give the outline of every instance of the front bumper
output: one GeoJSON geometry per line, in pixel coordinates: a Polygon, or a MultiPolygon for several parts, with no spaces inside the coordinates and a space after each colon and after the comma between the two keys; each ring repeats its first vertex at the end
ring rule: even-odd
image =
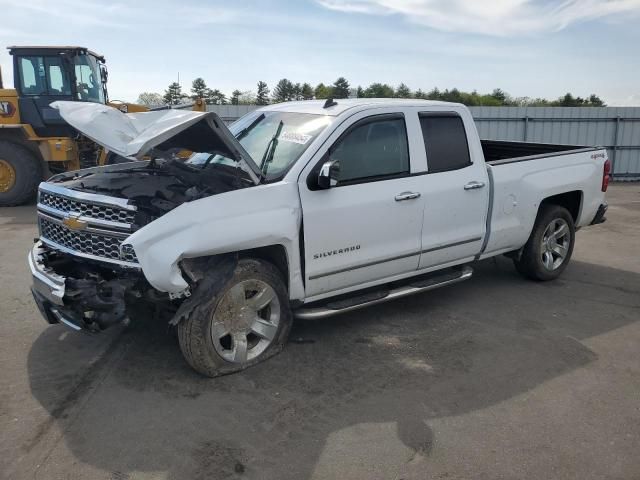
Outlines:
{"type": "Polygon", "coordinates": [[[37,242],[33,247],[28,256],[28,262],[32,275],[33,284],[31,290],[36,304],[43,317],[50,324],[61,323],[75,330],[101,331],[117,323],[125,323],[129,320],[126,315],[125,291],[133,285],[133,280],[116,278],[112,280],[101,279],[97,271],[87,278],[73,278],[60,275],[47,265],[47,248],[41,242],[37,242]]]}
{"type": "Polygon", "coordinates": [[[606,214],[608,207],[608,205],[605,201],[604,203],[600,205],[595,216],[590,225],[595,225],[600,224],[605,222],[606,220],[605,214],[606,214]]]}
{"type": "Polygon", "coordinates": [[[31,291],[35,302],[40,312],[46,321],[51,324],[61,323],[75,330],[81,330],[82,326],[69,315],[64,312],[64,298],[66,283],[66,278],[57,274],[51,269],[44,264],[44,248],[41,242],[37,242],[28,254],[28,262],[32,276],[32,284],[31,291]]]}

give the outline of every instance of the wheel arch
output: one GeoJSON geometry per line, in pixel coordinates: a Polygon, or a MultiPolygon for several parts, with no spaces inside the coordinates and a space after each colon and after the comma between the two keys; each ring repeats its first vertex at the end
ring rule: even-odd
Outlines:
{"type": "Polygon", "coordinates": [[[583,199],[583,192],[580,190],[576,190],[572,191],[566,192],[544,198],[540,203],[538,210],[538,216],[543,206],[548,205],[555,205],[563,207],[567,209],[571,215],[575,224],[577,224],[581,214],[583,199]]]}
{"type": "Polygon", "coordinates": [[[28,150],[36,156],[36,157],[42,164],[43,170],[46,166],[46,162],[39,147],[39,142],[31,139],[24,128],[0,128],[0,141],[9,142],[22,147],[28,150]]]}

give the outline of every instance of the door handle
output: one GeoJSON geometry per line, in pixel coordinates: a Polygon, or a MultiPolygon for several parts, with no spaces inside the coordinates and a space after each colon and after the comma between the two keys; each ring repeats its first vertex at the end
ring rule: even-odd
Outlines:
{"type": "Polygon", "coordinates": [[[470,190],[483,188],[486,184],[484,182],[476,181],[471,181],[464,186],[464,190],[470,190]]]}
{"type": "Polygon", "coordinates": [[[422,195],[418,192],[403,192],[395,196],[395,201],[402,201],[419,198],[422,195]]]}

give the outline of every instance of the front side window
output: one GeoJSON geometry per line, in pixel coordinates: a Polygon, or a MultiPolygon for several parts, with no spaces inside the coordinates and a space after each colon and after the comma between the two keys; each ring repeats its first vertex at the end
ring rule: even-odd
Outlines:
{"type": "Polygon", "coordinates": [[[79,100],[100,103],[105,103],[105,99],[99,67],[96,58],[90,55],[77,55],[74,59],[74,66],[76,81],[76,89],[79,100]]]}
{"type": "Polygon", "coordinates": [[[356,125],[331,149],[330,160],[339,162],[340,172],[338,179],[338,185],[357,181],[372,180],[393,176],[397,176],[409,173],[409,154],[405,122],[403,118],[394,115],[393,117],[385,116],[374,120],[368,119],[356,125]]]}
{"type": "Polygon", "coordinates": [[[466,167],[471,165],[467,138],[462,118],[455,114],[423,114],[419,116],[425,146],[429,173],[450,171],[466,167]]]}

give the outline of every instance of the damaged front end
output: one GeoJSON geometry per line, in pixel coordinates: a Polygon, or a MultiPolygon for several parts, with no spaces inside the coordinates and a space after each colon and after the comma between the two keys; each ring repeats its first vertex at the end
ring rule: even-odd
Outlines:
{"type": "Polygon", "coordinates": [[[35,301],[43,317],[51,324],[62,323],[76,330],[100,331],[114,325],[128,323],[128,305],[139,300],[145,287],[144,277],[137,271],[120,271],[79,262],[70,255],[48,248],[39,241],[33,246],[28,258],[30,267],[34,281],[31,289],[35,301]]]}
{"type": "Polygon", "coordinates": [[[78,105],[74,102],[58,102],[57,107],[69,123],[111,151],[129,158],[131,162],[59,174],[40,185],[37,202],[39,239],[30,252],[28,259],[33,278],[32,292],[39,309],[49,323],[63,323],[77,330],[101,331],[115,324],[128,323],[131,308],[147,302],[168,306],[165,311],[175,311],[180,303],[175,296],[154,289],[147,281],[134,250],[127,240],[131,235],[183,204],[210,196],[253,186],[259,181],[249,164],[248,156],[215,114],[194,112],[152,112],[127,116],[113,109],[98,105],[78,105]],[[231,164],[207,164],[203,167],[190,164],[178,159],[176,152],[186,150],[193,152],[205,152],[232,160],[231,164]],[[132,161],[143,156],[151,160],[132,161]]]}

